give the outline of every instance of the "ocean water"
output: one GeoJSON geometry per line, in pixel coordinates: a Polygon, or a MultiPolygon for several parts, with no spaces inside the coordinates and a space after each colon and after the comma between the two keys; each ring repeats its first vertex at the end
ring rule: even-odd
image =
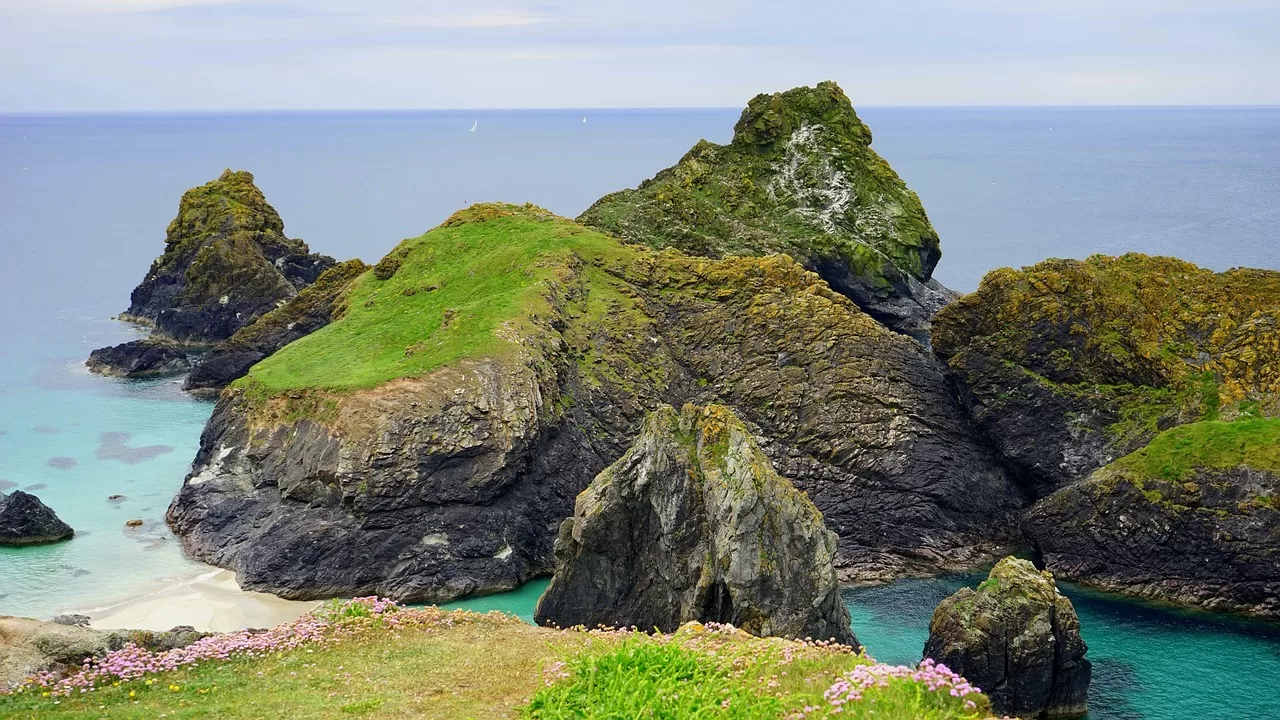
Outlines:
{"type": "MultiPolygon", "coordinates": [[[[135,336],[135,330],[109,319],[128,305],[128,293],[160,250],[182,190],[215,178],[225,166],[251,170],[284,219],[288,233],[335,257],[375,261],[402,238],[423,232],[467,204],[485,200],[530,201],[571,217],[608,191],[634,185],[679,158],[698,138],[727,142],[737,110],[623,111],[584,111],[68,116],[0,115],[0,488],[31,487],[79,532],[72,542],[38,548],[0,549],[0,614],[44,615],[103,606],[209,570],[185,559],[163,525],[164,509],[186,473],[211,404],[185,397],[171,381],[119,381],[87,375],[81,364],[91,349],[135,336]],[[137,531],[123,525],[134,517],[146,523],[137,531]]],[[[860,113],[876,134],[874,146],[920,195],[942,238],[944,255],[935,275],[946,285],[967,292],[991,269],[1055,257],[1136,251],[1176,255],[1218,270],[1239,265],[1279,269],[1280,109],[926,109],[868,108],[860,113]]],[[[1082,599],[1087,639],[1099,659],[1115,654],[1114,672],[1099,660],[1099,687],[1111,692],[1106,718],[1279,717],[1280,694],[1272,694],[1280,643],[1273,628],[1100,599],[1097,613],[1082,599]],[[1211,700],[1198,710],[1190,695],[1211,700]]],[[[873,613],[876,595],[853,596],[857,632],[881,659],[907,662],[923,643],[919,615],[945,587],[907,581],[874,592],[903,593],[898,613],[873,613]]],[[[528,614],[540,588],[527,586],[511,595],[481,601],[528,614]]]]}

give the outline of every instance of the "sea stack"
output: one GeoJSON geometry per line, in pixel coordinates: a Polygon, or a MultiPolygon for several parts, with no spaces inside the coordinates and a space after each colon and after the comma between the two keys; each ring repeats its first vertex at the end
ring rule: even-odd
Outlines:
{"type": "Polygon", "coordinates": [[[1072,718],[1086,715],[1091,663],[1084,657],[1087,647],[1081,638],[1079,621],[1070,600],[1058,592],[1051,574],[1037,571],[1030,562],[1010,557],[999,562],[977,589],[963,588],[941,602],[934,613],[923,655],[947,666],[980,688],[991,699],[995,712],[1026,718],[1072,718]]]}
{"type": "Polygon", "coordinates": [[[689,621],[729,623],[757,635],[830,639],[857,647],[847,610],[840,599],[835,569],[836,536],[824,527],[822,515],[808,498],[777,473],[744,424],[727,407],[685,405],[681,412],[662,405],[645,419],[638,438],[622,458],[599,474],[577,499],[574,515],[562,524],[556,543],[556,573],[534,614],[542,625],[636,627],[670,632],[689,621]]]}
{"type": "Polygon", "coordinates": [[[74,535],[74,530],[59,518],[54,511],[43,503],[34,495],[18,490],[8,495],[0,493],[0,545],[18,546],[53,543],[70,538],[74,535]]]}

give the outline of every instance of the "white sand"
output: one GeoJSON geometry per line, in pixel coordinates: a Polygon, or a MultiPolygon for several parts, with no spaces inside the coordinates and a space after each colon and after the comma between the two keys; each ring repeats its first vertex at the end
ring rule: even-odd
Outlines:
{"type": "Polygon", "coordinates": [[[242,590],[238,585],[233,572],[221,570],[181,584],[100,610],[89,612],[92,627],[103,629],[141,629],[163,631],[178,625],[190,625],[201,631],[226,632],[248,628],[267,628],[292,620],[314,608],[321,603],[285,600],[269,594],[242,590]]]}

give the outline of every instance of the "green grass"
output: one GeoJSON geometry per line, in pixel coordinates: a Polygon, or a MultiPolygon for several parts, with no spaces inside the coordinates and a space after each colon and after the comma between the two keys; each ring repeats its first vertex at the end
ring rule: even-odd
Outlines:
{"type": "Polygon", "coordinates": [[[1244,465],[1261,470],[1280,471],[1280,419],[1264,419],[1260,420],[1242,420],[1233,422],[1205,421],[1174,427],[1159,434],[1144,448],[1118,460],[1116,464],[1135,473],[1141,477],[1177,480],[1185,478],[1198,468],[1215,469],[1226,469],[1244,465]]]}
{"type": "Polygon", "coordinates": [[[577,257],[596,257],[627,252],[619,242],[530,206],[482,205],[459,212],[449,221],[419,237],[403,241],[378,268],[358,277],[348,298],[348,310],[340,320],[289,345],[258,364],[238,385],[268,395],[299,388],[349,389],[371,387],[396,378],[420,376],[458,359],[477,356],[500,357],[517,347],[496,333],[505,322],[523,326],[534,314],[547,311],[546,286],[577,257]]]}

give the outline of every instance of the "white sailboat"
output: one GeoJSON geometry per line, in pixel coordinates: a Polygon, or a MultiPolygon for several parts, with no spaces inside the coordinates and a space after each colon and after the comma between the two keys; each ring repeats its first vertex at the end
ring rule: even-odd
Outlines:
{"type": "Polygon", "coordinates": [[[587,117],[584,115],[582,118],[582,123],[587,123],[587,117]]]}
{"type": "Polygon", "coordinates": [[[473,120],[473,125],[470,129],[470,132],[476,132],[478,125],[478,120],[474,121],[473,120]]]}

